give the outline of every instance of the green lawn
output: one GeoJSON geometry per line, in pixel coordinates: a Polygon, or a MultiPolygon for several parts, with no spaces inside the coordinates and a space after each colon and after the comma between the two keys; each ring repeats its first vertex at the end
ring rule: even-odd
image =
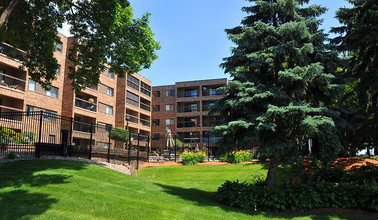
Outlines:
{"type": "MultiPolygon", "coordinates": [[[[0,219],[208,219],[264,219],[268,218],[283,219],[349,219],[353,216],[291,214],[283,213],[254,213],[219,205],[214,198],[214,192],[226,179],[231,180],[239,179],[244,180],[251,174],[266,174],[266,165],[240,165],[173,167],[157,167],[140,170],[138,178],[133,177],[95,165],[71,161],[47,160],[37,160],[33,161],[22,161],[0,165],[0,219]]],[[[362,217],[354,217],[358,219],[362,217]]]]}

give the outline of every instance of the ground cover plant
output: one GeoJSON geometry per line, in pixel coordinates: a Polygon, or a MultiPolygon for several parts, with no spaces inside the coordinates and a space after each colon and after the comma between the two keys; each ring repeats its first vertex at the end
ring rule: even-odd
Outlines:
{"type": "Polygon", "coordinates": [[[267,171],[267,164],[212,166],[179,166],[146,168],[138,171],[139,178],[130,176],[96,165],[73,161],[49,160],[36,160],[34,161],[22,161],[3,164],[0,168],[0,219],[264,219],[268,218],[281,219],[309,219],[313,218],[338,219],[357,219],[361,217],[346,215],[294,214],[286,213],[251,212],[222,205],[215,200],[215,191],[225,180],[248,179],[251,173],[266,175],[267,171]]]}

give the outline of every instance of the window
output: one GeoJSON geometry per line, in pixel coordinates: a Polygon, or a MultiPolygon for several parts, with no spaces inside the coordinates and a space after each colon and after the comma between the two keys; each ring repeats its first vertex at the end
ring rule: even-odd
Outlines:
{"type": "Polygon", "coordinates": [[[97,129],[99,130],[108,132],[112,130],[112,125],[110,124],[99,122],[97,124],[97,129]]]}
{"type": "Polygon", "coordinates": [[[51,86],[53,87],[49,88],[51,89],[46,91],[46,95],[54,98],[58,98],[59,88],[51,86]]]}
{"type": "Polygon", "coordinates": [[[36,87],[36,82],[30,79],[29,78],[29,82],[28,87],[29,91],[35,91],[36,87]]]}
{"type": "Polygon", "coordinates": [[[109,87],[107,87],[107,95],[112,96],[114,96],[114,89],[109,87]]]}
{"type": "Polygon", "coordinates": [[[108,77],[112,78],[113,80],[115,77],[115,76],[114,72],[113,72],[108,69],[107,72],[108,77]]]}
{"type": "Polygon", "coordinates": [[[151,139],[154,140],[159,140],[160,138],[160,137],[159,133],[154,133],[151,135],[151,139]]]}
{"type": "Polygon", "coordinates": [[[128,74],[127,77],[127,86],[132,88],[137,91],[139,91],[139,79],[138,79],[130,74],[128,74]]]}
{"type": "Polygon", "coordinates": [[[160,91],[153,91],[153,97],[156,98],[160,97],[160,91]]]}
{"type": "Polygon", "coordinates": [[[159,119],[156,119],[152,120],[152,125],[155,126],[159,126],[160,124],[160,120],[159,119]]]}
{"type": "Polygon", "coordinates": [[[215,88],[211,88],[209,91],[209,95],[212,96],[222,95],[223,93],[215,88]]]}
{"type": "Polygon", "coordinates": [[[168,111],[174,111],[174,104],[168,104],[165,106],[165,110],[168,111]]]}
{"type": "Polygon", "coordinates": [[[106,113],[112,115],[113,115],[113,107],[111,106],[106,105],[106,113]]]}
{"type": "Polygon", "coordinates": [[[171,97],[175,96],[175,90],[166,90],[166,97],[171,97]]]}
{"type": "Polygon", "coordinates": [[[60,43],[57,43],[56,46],[57,51],[62,52],[63,45],[60,41],[60,43]]]}
{"type": "Polygon", "coordinates": [[[152,107],[152,111],[155,112],[159,112],[160,110],[160,105],[153,105],[152,107]]]}
{"type": "Polygon", "coordinates": [[[174,125],[174,119],[165,119],[165,124],[168,125],[174,125]]]}
{"type": "Polygon", "coordinates": [[[61,66],[62,65],[58,64],[58,68],[56,74],[56,75],[60,75],[61,70],[61,66]]]}

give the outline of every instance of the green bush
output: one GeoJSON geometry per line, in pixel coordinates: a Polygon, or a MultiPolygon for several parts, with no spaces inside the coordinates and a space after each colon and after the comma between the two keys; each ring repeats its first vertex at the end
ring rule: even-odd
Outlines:
{"type": "Polygon", "coordinates": [[[378,211],[378,186],[373,186],[361,185],[346,183],[337,183],[319,182],[307,185],[295,184],[289,183],[277,186],[269,187],[259,184],[252,184],[226,181],[217,191],[216,198],[221,202],[230,206],[234,206],[249,210],[256,210],[258,209],[274,211],[289,209],[296,211],[307,211],[313,208],[325,207],[340,208],[353,208],[364,209],[374,211],[378,211]]]}
{"type": "Polygon", "coordinates": [[[11,151],[6,155],[7,160],[8,159],[15,159],[16,157],[16,156],[15,152],[11,151]]]}
{"type": "Polygon", "coordinates": [[[370,165],[371,166],[362,166],[353,173],[349,173],[341,167],[333,168],[325,168],[325,167],[315,170],[312,180],[316,182],[320,182],[325,181],[323,182],[344,183],[351,183],[369,185],[377,185],[378,181],[378,167],[370,165]]]}
{"type": "Polygon", "coordinates": [[[257,157],[257,159],[261,162],[267,162],[265,161],[269,158],[268,154],[264,153],[259,153],[257,157]]]}
{"type": "Polygon", "coordinates": [[[220,157],[219,160],[223,162],[235,163],[239,163],[252,160],[253,159],[253,155],[251,151],[247,151],[241,150],[239,151],[233,151],[225,154],[220,157]]]}
{"type": "Polygon", "coordinates": [[[195,164],[204,162],[207,158],[206,153],[202,152],[195,153],[191,152],[183,152],[181,155],[181,159],[182,159],[181,163],[184,165],[195,165],[195,164]]]}

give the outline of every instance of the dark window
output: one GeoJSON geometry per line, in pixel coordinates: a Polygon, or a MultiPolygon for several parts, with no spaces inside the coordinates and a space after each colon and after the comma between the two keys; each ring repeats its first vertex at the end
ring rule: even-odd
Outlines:
{"type": "Polygon", "coordinates": [[[128,104],[135,105],[133,106],[139,107],[139,96],[131,92],[127,91],[127,100],[126,100],[128,104]]]}
{"type": "Polygon", "coordinates": [[[59,75],[60,75],[61,70],[61,66],[62,65],[58,64],[58,68],[56,74],[59,75]]]}
{"type": "Polygon", "coordinates": [[[166,96],[169,97],[174,97],[175,95],[175,90],[166,90],[166,96]]]}
{"type": "Polygon", "coordinates": [[[160,91],[153,91],[153,97],[156,98],[160,97],[160,91]]]}
{"type": "Polygon", "coordinates": [[[152,111],[155,112],[159,112],[160,110],[160,105],[153,105],[152,107],[152,111]]]}
{"type": "Polygon", "coordinates": [[[154,140],[159,140],[160,138],[160,137],[159,133],[154,133],[151,135],[151,139],[154,140]]]}
{"type": "Polygon", "coordinates": [[[160,124],[160,120],[159,119],[156,119],[152,120],[152,125],[155,126],[159,126],[160,124]]]}

